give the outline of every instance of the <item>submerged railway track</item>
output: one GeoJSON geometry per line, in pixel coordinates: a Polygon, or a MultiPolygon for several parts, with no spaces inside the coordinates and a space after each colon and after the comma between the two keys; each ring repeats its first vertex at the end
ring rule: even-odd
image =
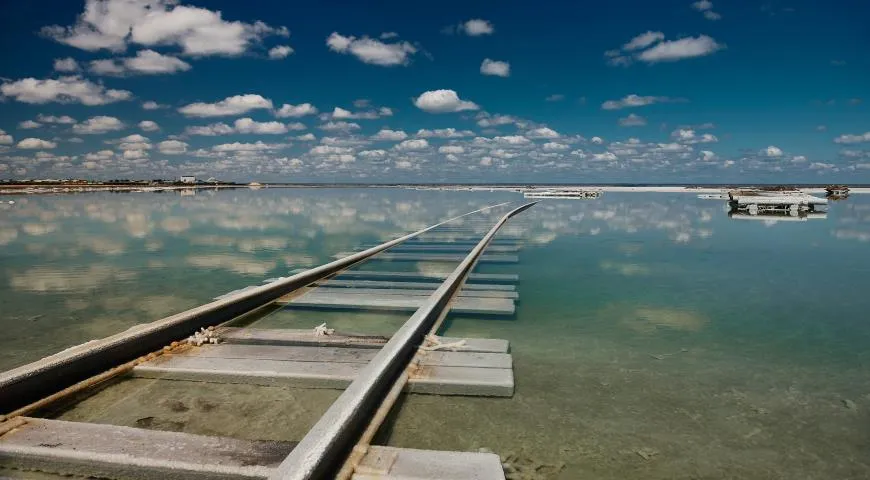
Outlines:
{"type": "Polygon", "coordinates": [[[435,336],[450,311],[487,315],[514,315],[516,274],[472,273],[492,243],[499,245],[489,257],[514,261],[521,244],[494,238],[510,219],[534,205],[529,203],[510,209],[505,203],[470,212],[316,267],[223,295],[211,303],[102,339],[79,345],[33,363],[0,374],[0,467],[110,478],[253,478],[295,480],[339,478],[356,480],[401,478],[504,479],[499,457],[492,453],[428,451],[373,445],[373,438],[403,393],[447,395],[511,396],[515,385],[508,343],[504,340],[447,338],[435,336]],[[299,441],[254,440],[53,419],[43,413],[126,378],[135,378],[299,388],[331,388],[343,391],[299,441]],[[317,309],[409,311],[414,313],[391,335],[362,335],[352,332],[337,332],[324,325],[311,329],[250,328],[248,319],[276,309],[317,309]],[[355,268],[368,261],[404,262],[414,261],[458,263],[448,274],[355,268]],[[498,209],[507,210],[493,223],[477,218],[498,209]],[[192,334],[197,340],[192,345],[184,340],[192,334]]]}

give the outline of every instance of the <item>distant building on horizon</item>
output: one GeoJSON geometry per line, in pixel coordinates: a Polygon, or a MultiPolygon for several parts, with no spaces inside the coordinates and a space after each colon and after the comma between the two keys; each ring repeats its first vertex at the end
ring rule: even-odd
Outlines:
{"type": "Polygon", "coordinates": [[[194,176],[180,176],[179,180],[181,183],[190,184],[195,184],[196,182],[196,177],[194,176]]]}

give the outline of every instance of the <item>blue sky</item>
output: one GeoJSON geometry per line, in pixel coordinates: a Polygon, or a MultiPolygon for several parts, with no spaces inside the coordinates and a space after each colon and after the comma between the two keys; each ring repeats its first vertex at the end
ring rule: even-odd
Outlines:
{"type": "Polygon", "coordinates": [[[318,2],[115,0],[7,2],[0,24],[3,57],[0,69],[0,178],[68,177],[115,178],[169,178],[183,174],[239,180],[293,181],[638,182],[870,182],[870,62],[868,58],[870,5],[856,1],[775,1],[441,2],[436,6],[409,2],[318,2]]]}

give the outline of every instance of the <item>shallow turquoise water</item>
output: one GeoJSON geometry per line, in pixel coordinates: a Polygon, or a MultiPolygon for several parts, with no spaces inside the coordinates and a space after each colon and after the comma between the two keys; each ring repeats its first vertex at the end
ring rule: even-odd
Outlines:
{"type": "MultiPolygon", "coordinates": [[[[511,222],[504,233],[525,239],[519,265],[481,266],[477,271],[520,273],[518,312],[513,319],[450,317],[443,330],[444,335],[511,339],[517,389],[513,399],[407,397],[379,440],[406,447],[465,450],[484,447],[519,457],[518,464],[539,468],[540,478],[870,478],[868,346],[870,342],[870,197],[855,196],[830,206],[827,218],[794,223],[729,219],[722,201],[697,199],[694,194],[606,194],[599,200],[546,200],[511,222]]],[[[301,267],[327,262],[334,253],[398,235],[488,204],[521,200],[517,194],[493,193],[323,189],[201,192],[195,196],[99,194],[20,198],[0,211],[0,327],[0,370],[16,366],[67,346],[98,337],[202,303],[219,294],[301,267]]],[[[402,321],[397,315],[280,312],[261,321],[260,325],[308,328],[322,322],[384,334],[402,321]]],[[[392,264],[363,267],[420,270],[433,265],[392,264]]]]}
{"type": "Polygon", "coordinates": [[[504,202],[510,195],[452,197],[436,193],[377,189],[287,189],[254,191],[245,189],[225,191],[199,191],[194,197],[175,194],[125,194],[107,193],[18,197],[4,197],[0,209],[0,326],[5,334],[0,337],[0,371],[11,368],[91,339],[104,337],[143,322],[152,321],[206,302],[218,295],[277,276],[286,275],[291,269],[315,266],[330,261],[333,254],[354,249],[361,243],[384,241],[492,203],[504,202]]]}

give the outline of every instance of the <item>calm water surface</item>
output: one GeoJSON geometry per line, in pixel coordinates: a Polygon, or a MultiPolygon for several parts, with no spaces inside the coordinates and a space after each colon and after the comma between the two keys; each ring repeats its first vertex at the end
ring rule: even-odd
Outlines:
{"type": "MultiPolygon", "coordinates": [[[[870,197],[856,196],[830,206],[827,218],[798,223],[729,219],[722,201],[699,199],[690,194],[606,194],[597,201],[547,200],[512,221],[504,233],[525,239],[520,265],[482,266],[477,271],[520,273],[518,314],[510,319],[450,317],[442,334],[511,340],[517,388],[513,399],[408,396],[380,435],[379,442],[406,447],[457,450],[488,448],[507,456],[529,478],[728,478],[789,479],[870,478],[870,317],[870,197]]],[[[15,205],[0,205],[0,370],[15,367],[66,347],[195,306],[225,292],[329,260],[333,254],[392,237],[486,205],[521,199],[515,194],[386,190],[322,190],[207,191],[184,197],[173,194],[99,194],[14,198],[15,205]]],[[[147,414],[163,421],[148,427],[258,438],[297,439],[338,392],[212,385],[184,386],[184,382],[131,380],[83,402],[87,406],[55,413],[58,418],[134,425],[147,414]],[[213,399],[207,420],[186,412],[159,412],[161,397],[192,398],[193,392],[213,399]]],[[[340,329],[390,333],[404,321],[404,315],[279,312],[258,322],[257,326],[306,328],[326,321],[340,329]]],[[[445,266],[411,263],[400,268],[422,271],[445,266]]]]}

